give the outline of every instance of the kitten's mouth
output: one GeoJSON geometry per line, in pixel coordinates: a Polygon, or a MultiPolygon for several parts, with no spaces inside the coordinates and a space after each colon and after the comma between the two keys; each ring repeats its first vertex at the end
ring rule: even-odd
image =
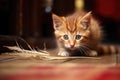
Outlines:
{"type": "Polygon", "coordinates": [[[68,49],[73,50],[78,49],[75,47],[71,47],[68,49]]]}
{"type": "Polygon", "coordinates": [[[77,48],[70,48],[71,50],[75,50],[77,48]]]}
{"type": "Polygon", "coordinates": [[[78,48],[73,45],[69,45],[71,46],[66,46],[64,47],[70,50],[76,50],[78,48]]]}
{"type": "Polygon", "coordinates": [[[70,45],[70,48],[73,49],[74,47],[74,45],[70,45]]]}

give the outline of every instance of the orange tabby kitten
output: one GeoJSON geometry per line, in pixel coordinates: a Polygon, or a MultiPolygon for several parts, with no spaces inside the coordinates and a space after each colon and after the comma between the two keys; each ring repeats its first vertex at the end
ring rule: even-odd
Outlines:
{"type": "Polygon", "coordinates": [[[66,17],[61,17],[54,14],[52,15],[53,21],[54,31],[58,45],[59,49],[58,55],[63,56],[79,55],[90,56],[97,56],[99,52],[104,52],[104,50],[107,47],[106,45],[105,48],[103,48],[104,46],[99,46],[99,44],[101,40],[102,36],[102,32],[98,22],[92,17],[91,12],[86,13],[84,12],[75,12],[75,13],[66,17]],[[101,51],[102,49],[103,51],[101,51]]]}

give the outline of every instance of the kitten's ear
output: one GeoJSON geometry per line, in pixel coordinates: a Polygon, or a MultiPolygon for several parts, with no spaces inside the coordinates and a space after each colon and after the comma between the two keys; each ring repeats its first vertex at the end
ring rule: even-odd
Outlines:
{"type": "Polygon", "coordinates": [[[61,17],[58,16],[54,14],[52,14],[53,24],[55,30],[58,30],[59,28],[63,23],[61,17]]]}
{"type": "Polygon", "coordinates": [[[81,18],[80,23],[86,30],[90,25],[91,17],[91,15],[92,17],[91,12],[89,12],[81,18]]]}

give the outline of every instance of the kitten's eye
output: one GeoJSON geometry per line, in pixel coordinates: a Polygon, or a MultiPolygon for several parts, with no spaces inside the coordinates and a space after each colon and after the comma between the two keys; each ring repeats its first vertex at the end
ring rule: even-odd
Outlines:
{"type": "Polygon", "coordinates": [[[63,35],[63,37],[66,41],[67,40],[69,39],[68,35],[63,35]]]}
{"type": "Polygon", "coordinates": [[[79,40],[81,37],[81,35],[76,35],[75,38],[77,40],[79,40]]]}

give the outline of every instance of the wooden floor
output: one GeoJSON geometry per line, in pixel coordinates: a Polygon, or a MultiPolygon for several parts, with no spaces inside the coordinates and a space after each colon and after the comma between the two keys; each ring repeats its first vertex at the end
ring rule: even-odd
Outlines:
{"type": "MultiPolygon", "coordinates": [[[[52,54],[52,51],[50,51],[50,55],[44,55],[29,53],[16,53],[18,52],[10,53],[5,53],[0,55],[0,74],[8,74],[12,72],[12,73],[16,73],[15,72],[20,70],[23,69],[37,65],[65,65],[69,64],[72,65],[70,64],[79,65],[91,65],[89,66],[94,65],[92,66],[97,65],[101,65],[99,66],[103,65],[103,66],[105,65],[116,66],[120,64],[120,55],[111,55],[107,56],[95,57],[81,57],[83,56],[79,57],[59,57],[55,55],[52,54]]],[[[54,50],[53,53],[55,52],[54,50]]]]}

